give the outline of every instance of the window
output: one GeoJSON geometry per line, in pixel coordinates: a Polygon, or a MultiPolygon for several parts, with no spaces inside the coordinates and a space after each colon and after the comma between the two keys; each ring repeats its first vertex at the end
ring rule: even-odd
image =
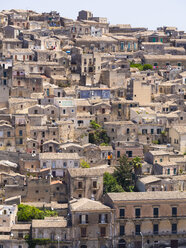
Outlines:
{"type": "Polygon", "coordinates": [[[120,225],[120,236],[126,235],[125,234],[125,226],[124,225],[120,225]]]}
{"type": "Polygon", "coordinates": [[[19,136],[23,136],[23,131],[21,130],[19,130],[19,136]]]}
{"type": "Polygon", "coordinates": [[[153,214],[154,218],[158,218],[159,214],[159,209],[157,208],[153,208],[153,214]]]}
{"type": "Polygon", "coordinates": [[[141,209],[140,208],[136,208],[135,211],[135,216],[136,218],[140,218],[141,213],[141,209]]]}
{"type": "Polygon", "coordinates": [[[169,176],[170,173],[170,169],[167,169],[167,173],[169,176]]]}
{"type": "Polygon", "coordinates": [[[99,214],[99,223],[105,224],[103,223],[108,223],[108,214],[99,214]]]}
{"type": "Polygon", "coordinates": [[[38,189],[37,191],[36,189],[35,193],[39,193],[38,189]]]}
{"type": "Polygon", "coordinates": [[[42,132],[42,136],[44,139],[45,136],[45,132],[42,132]]]}
{"type": "Polygon", "coordinates": [[[172,216],[175,217],[177,216],[177,207],[172,207],[172,216]]]}
{"type": "Polygon", "coordinates": [[[101,237],[107,236],[106,235],[106,228],[105,227],[101,227],[100,229],[100,233],[101,237]]]}
{"type": "Polygon", "coordinates": [[[120,210],[120,219],[123,219],[125,216],[125,209],[123,208],[121,209],[120,210]]]}
{"type": "Polygon", "coordinates": [[[33,144],[33,148],[35,148],[36,144],[34,142],[33,144]]]}
{"type": "Polygon", "coordinates": [[[120,151],[117,151],[117,158],[120,158],[120,151]]]}
{"type": "Polygon", "coordinates": [[[127,134],[131,133],[130,132],[130,129],[128,127],[127,129],[127,134]]]}
{"type": "Polygon", "coordinates": [[[174,169],[174,175],[178,174],[177,173],[177,169],[175,167],[174,169]]]}
{"type": "Polygon", "coordinates": [[[177,224],[172,224],[172,234],[177,234],[177,224]]]}
{"type": "Polygon", "coordinates": [[[56,135],[56,132],[53,132],[53,135],[56,135]]]}
{"type": "Polygon", "coordinates": [[[87,229],[85,228],[81,228],[81,237],[86,237],[87,236],[86,233],[87,229]]]}
{"type": "Polygon", "coordinates": [[[114,132],[115,131],[113,127],[111,131],[114,132]]]}
{"type": "Polygon", "coordinates": [[[151,129],[151,134],[154,134],[154,129],[151,129]]]}
{"type": "Polygon", "coordinates": [[[78,182],[78,189],[82,189],[82,182],[78,182]]]}
{"type": "Polygon", "coordinates": [[[153,234],[158,234],[159,230],[159,228],[158,224],[154,224],[153,227],[153,234]]]}
{"type": "Polygon", "coordinates": [[[126,155],[129,157],[132,157],[132,151],[126,151],[126,155]]]}
{"type": "Polygon", "coordinates": [[[87,224],[88,222],[88,215],[82,214],[84,215],[79,215],[79,223],[82,224],[87,224]]]}
{"type": "Polygon", "coordinates": [[[78,167],[78,162],[75,162],[74,165],[74,167],[78,167]]]}
{"type": "Polygon", "coordinates": [[[10,131],[7,132],[7,137],[10,137],[11,135],[10,131]]]}
{"type": "Polygon", "coordinates": [[[19,144],[22,145],[23,144],[23,140],[22,137],[19,141],[19,144]]]}
{"type": "Polygon", "coordinates": [[[67,166],[67,162],[63,162],[63,167],[66,168],[67,166]]]}
{"type": "Polygon", "coordinates": [[[56,162],[54,161],[52,161],[52,168],[56,168],[56,162]]]}
{"type": "Polygon", "coordinates": [[[160,159],[160,162],[163,162],[163,159],[160,159]]]}
{"type": "Polygon", "coordinates": [[[140,235],[141,230],[141,226],[139,224],[135,226],[135,233],[136,235],[140,235]]]}
{"type": "Polygon", "coordinates": [[[121,104],[118,104],[118,109],[121,109],[121,104]]]}
{"type": "Polygon", "coordinates": [[[142,129],[142,134],[147,134],[147,129],[142,129]]]}
{"type": "Polygon", "coordinates": [[[95,181],[93,181],[93,188],[97,188],[97,182],[95,181]]]}
{"type": "Polygon", "coordinates": [[[157,129],[157,134],[161,134],[161,129],[157,129]]]}
{"type": "Polygon", "coordinates": [[[19,232],[18,233],[18,238],[23,238],[23,233],[19,232]]]}
{"type": "Polygon", "coordinates": [[[44,168],[48,167],[46,166],[46,162],[43,162],[43,168],[44,168]]]}

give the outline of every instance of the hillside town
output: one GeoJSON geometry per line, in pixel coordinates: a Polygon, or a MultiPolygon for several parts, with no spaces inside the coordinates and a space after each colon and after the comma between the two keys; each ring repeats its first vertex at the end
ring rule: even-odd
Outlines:
{"type": "Polygon", "coordinates": [[[95,17],[92,12],[83,10],[78,13],[76,21],[62,16],[56,11],[45,13],[38,13],[31,10],[13,9],[0,11],[0,226],[0,248],[162,248],[186,248],[186,33],[175,27],[163,26],[151,31],[145,27],[133,27],[129,24],[111,25],[106,17],[95,17]]]}

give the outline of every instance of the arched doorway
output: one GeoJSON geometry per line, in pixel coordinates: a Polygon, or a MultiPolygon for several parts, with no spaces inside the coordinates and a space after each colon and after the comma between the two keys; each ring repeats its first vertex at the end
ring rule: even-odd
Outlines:
{"type": "Polygon", "coordinates": [[[118,248],[126,248],[126,243],[124,239],[120,239],[118,243],[118,248]]]}

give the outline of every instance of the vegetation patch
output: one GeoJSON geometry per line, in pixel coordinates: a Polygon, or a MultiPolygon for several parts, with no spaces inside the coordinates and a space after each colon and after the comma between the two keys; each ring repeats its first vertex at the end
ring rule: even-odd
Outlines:
{"type": "Polygon", "coordinates": [[[30,221],[34,219],[44,219],[46,217],[50,217],[57,216],[57,212],[56,211],[46,210],[41,210],[38,208],[32,206],[21,204],[19,205],[18,206],[18,211],[17,213],[18,221],[26,222],[30,221]]]}

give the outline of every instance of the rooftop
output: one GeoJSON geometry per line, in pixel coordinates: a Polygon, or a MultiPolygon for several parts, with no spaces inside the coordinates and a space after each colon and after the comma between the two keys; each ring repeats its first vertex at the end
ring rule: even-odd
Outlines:
{"type": "Polygon", "coordinates": [[[86,198],[82,198],[80,199],[71,201],[70,204],[71,210],[74,211],[84,212],[85,211],[109,211],[110,209],[110,207],[106,206],[100,202],[98,201],[91,200],[86,198]]]}
{"type": "Polygon", "coordinates": [[[114,203],[115,201],[120,201],[124,202],[127,201],[143,201],[150,200],[154,201],[159,200],[157,201],[164,200],[186,200],[186,192],[174,191],[153,191],[151,192],[131,192],[113,193],[108,193],[108,195],[114,203]]]}
{"type": "Polygon", "coordinates": [[[79,160],[80,158],[78,154],[79,153],[40,153],[39,156],[40,160],[52,159],[61,160],[71,160],[76,159],[74,160],[79,160]]]}

